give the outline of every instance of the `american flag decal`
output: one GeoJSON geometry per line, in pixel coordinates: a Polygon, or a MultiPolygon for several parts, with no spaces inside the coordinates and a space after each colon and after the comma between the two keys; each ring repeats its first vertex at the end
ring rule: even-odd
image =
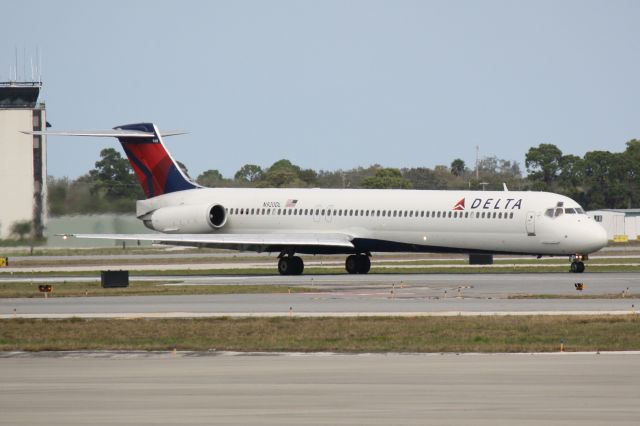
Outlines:
{"type": "Polygon", "coordinates": [[[453,209],[455,211],[465,210],[465,198],[462,198],[456,203],[453,209]]]}
{"type": "Polygon", "coordinates": [[[299,200],[293,199],[289,199],[285,204],[285,208],[291,208],[295,207],[298,201],[299,200]]]}

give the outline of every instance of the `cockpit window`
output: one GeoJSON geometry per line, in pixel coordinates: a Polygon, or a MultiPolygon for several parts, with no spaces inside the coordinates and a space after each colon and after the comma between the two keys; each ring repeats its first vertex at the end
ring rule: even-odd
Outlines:
{"type": "Polygon", "coordinates": [[[546,210],[544,214],[549,217],[554,218],[552,217],[557,217],[565,213],[568,214],[585,214],[584,210],[583,209],[579,207],[573,208],[566,208],[559,207],[555,208],[551,208],[546,210]]]}

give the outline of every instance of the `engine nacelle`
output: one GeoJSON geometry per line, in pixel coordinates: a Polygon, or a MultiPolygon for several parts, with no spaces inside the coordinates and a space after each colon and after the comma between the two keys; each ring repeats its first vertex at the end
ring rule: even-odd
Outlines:
{"type": "Polygon", "coordinates": [[[150,213],[143,221],[144,225],[148,228],[154,230],[167,233],[208,233],[213,230],[221,228],[226,224],[227,218],[226,209],[221,205],[215,204],[213,205],[185,205],[166,207],[162,207],[150,213]]]}

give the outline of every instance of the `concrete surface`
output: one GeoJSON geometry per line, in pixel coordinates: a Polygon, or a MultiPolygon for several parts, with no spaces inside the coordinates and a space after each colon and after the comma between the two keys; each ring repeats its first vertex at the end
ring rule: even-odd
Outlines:
{"type": "Polygon", "coordinates": [[[304,424],[327,425],[469,425],[540,425],[637,425],[640,420],[640,354],[610,354],[378,355],[287,355],[231,356],[204,354],[76,354],[55,353],[43,355],[0,354],[0,425],[93,425],[154,424],[297,425],[304,424]]]}

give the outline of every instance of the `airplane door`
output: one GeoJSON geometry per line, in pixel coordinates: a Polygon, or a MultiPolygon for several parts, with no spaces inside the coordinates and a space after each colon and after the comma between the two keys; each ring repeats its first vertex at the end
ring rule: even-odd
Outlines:
{"type": "Polygon", "coordinates": [[[527,212],[526,219],[526,229],[528,236],[535,236],[535,212],[527,212]]]}

